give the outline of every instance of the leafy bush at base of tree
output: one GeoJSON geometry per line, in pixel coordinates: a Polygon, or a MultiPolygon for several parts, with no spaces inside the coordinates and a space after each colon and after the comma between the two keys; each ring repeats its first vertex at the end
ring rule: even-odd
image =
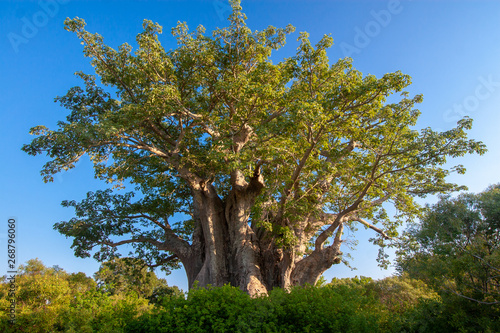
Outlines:
{"type": "Polygon", "coordinates": [[[273,289],[268,296],[252,298],[237,288],[226,286],[221,288],[197,289],[189,291],[187,299],[177,296],[163,302],[128,325],[126,332],[495,332],[500,331],[500,321],[494,317],[477,317],[466,311],[458,313],[448,306],[437,293],[433,292],[421,281],[403,277],[392,277],[376,281],[369,278],[335,279],[331,283],[321,287],[297,287],[288,292],[281,289],[273,289]]]}
{"type": "Polygon", "coordinates": [[[340,290],[332,286],[318,287],[305,287],[295,288],[289,293],[281,289],[275,289],[267,296],[251,298],[245,293],[236,288],[229,286],[219,288],[195,289],[189,292],[187,299],[181,298],[172,299],[155,308],[152,312],[142,316],[128,327],[129,332],[333,332],[337,331],[346,332],[372,332],[374,328],[378,329],[380,320],[384,316],[375,297],[366,297],[361,290],[340,290]]]}
{"type": "Polygon", "coordinates": [[[443,314],[444,308],[440,298],[420,281],[396,277],[377,281],[367,278],[340,279],[321,287],[296,287],[288,292],[282,289],[274,289],[266,296],[251,298],[245,293],[234,287],[226,286],[220,288],[194,289],[189,292],[187,299],[180,297],[171,298],[132,322],[127,328],[127,332],[451,332],[456,331],[450,318],[443,314]]]}
{"type": "Polygon", "coordinates": [[[377,281],[370,278],[335,279],[323,286],[295,287],[288,291],[278,288],[273,290],[266,296],[252,298],[246,293],[235,287],[229,286],[192,289],[188,294],[174,293],[159,298],[153,305],[151,301],[132,292],[115,294],[106,293],[94,288],[67,288],[69,281],[74,278],[64,273],[56,273],[49,268],[45,272],[27,273],[20,276],[19,287],[19,305],[16,325],[8,324],[5,282],[0,285],[0,332],[15,332],[190,332],[412,332],[498,332],[500,328],[498,317],[479,317],[470,311],[465,303],[462,311],[456,311],[458,307],[451,308],[439,295],[431,290],[421,281],[403,277],[392,277],[377,281]],[[37,285],[33,284],[32,277],[36,277],[37,285]]]}

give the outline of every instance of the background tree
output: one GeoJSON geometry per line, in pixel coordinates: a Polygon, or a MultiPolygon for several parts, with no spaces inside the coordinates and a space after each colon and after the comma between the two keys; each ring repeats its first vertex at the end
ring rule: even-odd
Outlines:
{"type": "Polygon", "coordinates": [[[18,288],[16,293],[17,305],[22,309],[34,311],[40,311],[50,304],[65,304],[69,302],[70,297],[70,286],[66,278],[69,274],[59,268],[47,267],[37,258],[28,260],[25,265],[18,266],[18,274],[16,277],[16,284],[18,288]]]}
{"type": "Polygon", "coordinates": [[[156,275],[146,264],[142,259],[125,257],[127,258],[118,258],[103,263],[99,269],[94,275],[94,277],[100,290],[114,295],[123,293],[134,292],[140,297],[146,298],[157,302],[159,298],[171,295],[183,294],[177,287],[169,287],[165,279],[159,279],[156,275]]]}
{"type": "Polygon", "coordinates": [[[402,221],[419,213],[413,197],[456,190],[461,188],[444,180],[451,171],[465,172],[461,165],[449,170],[441,167],[448,158],[486,151],[481,143],[467,139],[465,132],[471,125],[471,119],[461,120],[455,129],[440,133],[428,129],[413,130],[420,111],[413,108],[422,96],[410,98],[404,90],[411,82],[410,77],[399,72],[386,74],[381,78],[363,75],[352,67],[350,59],[342,59],[331,66],[325,52],[334,42],[326,35],[313,47],[306,32],[300,34],[297,55],[275,64],[270,60],[271,53],[284,45],[286,36],[295,30],[291,25],[282,30],[271,26],[261,31],[252,31],[246,26],[239,2],[234,0],[229,27],[215,30],[209,37],[201,26],[191,33],[184,22],[171,30],[179,46],[167,52],[160,43],[161,26],[144,20],[144,31],[137,36],[137,51],[126,43],[115,49],[106,45],[100,35],[87,32],[83,19],[66,20],[66,29],[75,33],[84,43],[84,54],[90,58],[100,82],[94,76],[78,73],[85,83],[85,88],[75,87],[57,101],[70,110],[66,121],[61,121],[56,131],[39,125],[30,132],[38,136],[22,149],[32,155],[46,153],[50,159],[41,172],[45,181],[52,181],[52,174],[72,168],[86,154],[93,160],[96,176],[120,187],[127,181],[135,186],[136,192],[115,195],[112,190],[90,192],[82,202],[64,201],[63,206],[75,208],[76,218],[55,224],[55,229],[74,240],[73,247],[77,256],[107,260],[115,256],[117,247],[127,244],[135,248],[136,257],[167,270],[184,265],[190,288],[197,280],[201,286],[230,283],[252,294],[264,293],[273,288],[315,283],[324,271],[342,260],[341,244],[344,231],[359,224],[376,231],[375,243],[384,246],[384,240],[396,235],[396,229],[402,221]],[[383,202],[394,204],[399,214],[390,220],[382,207],[383,202]],[[388,103],[387,97],[400,93],[400,102],[388,103]]]}
{"type": "Polygon", "coordinates": [[[47,267],[37,258],[28,260],[26,264],[18,266],[18,273],[15,280],[16,290],[15,294],[16,304],[16,325],[11,325],[7,324],[10,301],[10,297],[7,297],[9,292],[9,283],[5,281],[0,284],[0,303],[1,311],[0,315],[4,321],[0,325],[1,332],[7,331],[20,332],[24,331],[37,332],[47,332],[56,330],[60,327],[63,320],[62,314],[69,308],[70,304],[79,293],[87,291],[95,284],[91,278],[86,277],[83,273],[75,274],[69,274],[57,266],[51,267],[47,267]]]}
{"type": "Polygon", "coordinates": [[[35,333],[56,332],[124,332],[124,327],[128,322],[152,308],[146,299],[131,295],[110,295],[97,290],[95,281],[83,273],[68,273],[58,266],[46,267],[39,259],[29,259],[25,265],[20,265],[16,279],[16,319],[14,324],[10,323],[10,311],[9,282],[4,279],[0,285],[0,331],[8,333],[13,332],[31,332],[35,333]]]}
{"type": "Polygon", "coordinates": [[[362,289],[367,297],[373,296],[388,309],[392,316],[403,313],[413,308],[422,302],[429,300],[439,300],[439,295],[422,281],[410,278],[404,275],[402,276],[393,276],[378,280],[374,280],[369,277],[342,278],[342,279],[335,278],[327,285],[334,287],[342,287],[362,289]]]}
{"type": "Polygon", "coordinates": [[[69,283],[70,287],[74,293],[75,292],[84,293],[84,292],[96,290],[97,286],[96,282],[92,278],[87,276],[83,272],[79,272],[77,273],[70,273],[66,278],[69,283]]]}
{"type": "Polygon", "coordinates": [[[407,233],[406,240],[399,252],[398,265],[399,270],[407,273],[414,277],[425,281],[439,290],[452,293],[461,297],[481,303],[491,305],[500,304],[500,185],[493,185],[483,192],[478,194],[462,194],[456,198],[444,197],[436,204],[428,208],[420,224],[414,225],[407,233]]]}
{"type": "Polygon", "coordinates": [[[158,283],[153,290],[152,294],[147,298],[151,304],[155,304],[160,303],[165,300],[169,300],[173,298],[181,298],[185,297],[185,293],[180,289],[176,286],[169,286],[165,279],[158,279],[158,283]]]}
{"type": "Polygon", "coordinates": [[[413,226],[408,230],[398,256],[398,269],[414,278],[423,280],[441,294],[444,304],[443,312],[456,327],[463,327],[470,331],[484,332],[495,327],[492,331],[500,329],[500,266],[500,185],[495,185],[478,194],[462,194],[455,198],[444,197],[436,204],[427,208],[427,212],[420,223],[413,226]]]}
{"type": "Polygon", "coordinates": [[[110,261],[104,262],[94,276],[99,288],[103,291],[113,294],[118,294],[133,291],[143,297],[147,297],[151,295],[158,279],[155,273],[150,271],[142,259],[130,258],[118,258],[110,261]]]}

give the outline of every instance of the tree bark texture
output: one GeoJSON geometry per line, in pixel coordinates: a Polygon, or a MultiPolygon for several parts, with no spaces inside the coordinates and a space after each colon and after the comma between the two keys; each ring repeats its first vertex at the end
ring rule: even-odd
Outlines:
{"type": "MultiPolygon", "coordinates": [[[[257,174],[249,183],[236,171],[232,176],[233,189],[223,201],[217,194],[213,185],[206,185],[193,192],[196,225],[192,244],[188,255],[179,256],[186,270],[190,289],[197,280],[198,286],[221,286],[228,284],[238,287],[253,296],[264,294],[275,287],[288,288],[295,285],[315,284],[324,271],[336,263],[340,262],[339,256],[342,254],[339,249],[341,243],[339,234],[333,245],[323,249],[317,249],[307,256],[303,254],[312,234],[297,237],[297,243],[291,247],[278,247],[270,233],[249,224],[250,211],[263,185],[261,180],[257,174]]],[[[296,235],[305,232],[299,227],[296,231],[296,235]]]]}

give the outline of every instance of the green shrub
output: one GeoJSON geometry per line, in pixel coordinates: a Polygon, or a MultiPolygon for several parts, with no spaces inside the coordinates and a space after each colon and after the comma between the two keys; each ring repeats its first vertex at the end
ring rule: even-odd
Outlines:
{"type": "Polygon", "coordinates": [[[380,325],[385,317],[384,313],[375,297],[366,295],[363,289],[350,286],[334,286],[330,285],[325,287],[313,287],[309,286],[292,288],[289,292],[279,289],[272,290],[269,295],[252,299],[248,295],[237,288],[229,286],[218,288],[196,289],[189,292],[187,299],[181,298],[170,299],[130,324],[127,328],[129,332],[374,332],[379,331],[380,325]]]}
{"type": "Polygon", "coordinates": [[[136,294],[132,293],[124,295],[110,295],[102,293],[98,291],[94,291],[78,295],[62,315],[63,329],[66,332],[123,332],[126,325],[140,315],[147,313],[150,307],[147,300],[142,298],[138,298],[136,294]]]}
{"type": "Polygon", "coordinates": [[[295,287],[288,290],[274,289],[266,296],[252,298],[239,289],[228,285],[221,287],[195,288],[185,295],[176,288],[169,287],[154,297],[154,303],[132,291],[113,295],[98,290],[93,281],[80,274],[68,274],[63,271],[45,268],[39,261],[29,263],[18,277],[17,303],[17,322],[13,325],[8,323],[7,282],[0,283],[0,332],[158,332],[192,333],[203,332],[268,332],[308,332],[312,333],[335,332],[500,332],[499,315],[494,307],[478,311],[478,304],[473,304],[462,298],[444,299],[421,281],[405,277],[392,277],[380,280],[365,278],[333,279],[331,283],[320,286],[295,287]]]}

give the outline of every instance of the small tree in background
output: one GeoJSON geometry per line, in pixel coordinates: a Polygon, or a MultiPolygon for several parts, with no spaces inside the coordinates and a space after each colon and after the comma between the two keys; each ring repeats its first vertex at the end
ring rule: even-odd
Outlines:
{"type": "Polygon", "coordinates": [[[500,185],[493,185],[483,192],[478,194],[465,193],[455,198],[445,196],[437,204],[427,207],[427,211],[420,223],[414,225],[409,229],[398,253],[398,269],[411,277],[422,280],[439,292],[443,300],[444,307],[440,310],[441,316],[457,329],[473,332],[491,332],[500,330],[500,185]]]}
{"type": "Polygon", "coordinates": [[[97,290],[95,281],[83,273],[68,273],[58,266],[46,267],[39,259],[29,259],[26,264],[19,266],[15,284],[16,312],[15,323],[10,323],[10,302],[12,297],[8,296],[10,284],[4,280],[0,285],[0,332],[17,332],[44,333],[49,332],[123,332],[127,322],[148,311],[152,308],[147,299],[130,294],[110,295],[97,290]]]}
{"type": "Polygon", "coordinates": [[[483,192],[478,194],[461,194],[456,198],[444,197],[436,204],[428,208],[420,224],[416,224],[408,231],[406,240],[399,252],[398,266],[400,271],[406,272],[411,276],[423,280],[442,291],[449,292],[469,300],[488,305],[500,305],[500,185],[493,185],[483,192]]]}
{"type": "Polygon", "coordinates": [[[151,295],[158,282],[158,279],[155,273],[150,271],[143,260],[134,258],[117,258],[103,263],[94,276],[100,290],[113,294],[126,293],[130,291],[136,292],[140,296],[145,298],[151,295]]]}
{"type": "Polygon", "coordinates": [[[15,325],[8,324],[10,301],[12,297],[7,297],[9,292],[9,283],[0,283],[0,332],[19,332],[23,331],[36,332],[50,332],[61,327],[64,320],[63,315],[70,307],[71,302],[82,292],[95,290],[95,282],[83,273],[69,274],[58,266],[47,267],[37,258],[28,260],[26,264],[18,266],[18,273],[15,279],[16,321],[15,325]]]}
{"type": "Polygon", "coordinates": [[[144,261],[140,259],[127,257],[125,258],[116,258],[110,261],[104,262],[99,269],[94,275],[94,277],[100,290],[114,295],[121,294],[125,294],[129,292],[134,292],[140,297],[148,299],[154,303],[163,297],[183,294],[177,287],[169,287],[165,279],[159,279],[153,271],[151,271],[144,261]]]}

